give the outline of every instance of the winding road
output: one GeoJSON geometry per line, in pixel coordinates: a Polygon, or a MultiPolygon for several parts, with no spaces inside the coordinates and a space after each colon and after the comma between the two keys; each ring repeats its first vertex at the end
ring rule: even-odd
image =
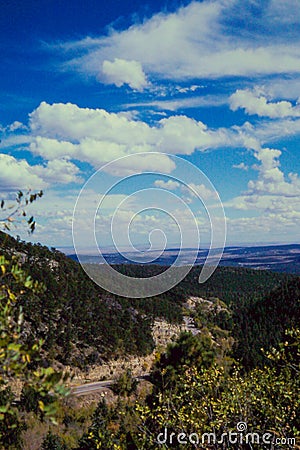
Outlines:
{"type": "MultiPolygon", "coordinates": [[[[82,385],[76,386],[71,387],[71,394],[75,395],[76,396],[86,395],[90,394],[94,392],[100,391],[113,385],[116,381],[117,380],[106,380],[104,381],[94,382],[90,383],[86,383],[82,385]]],[[[137,380],[145,380],[149,379],[149,373],[146,373],[140,376],[134,377],[137,380]]]]}

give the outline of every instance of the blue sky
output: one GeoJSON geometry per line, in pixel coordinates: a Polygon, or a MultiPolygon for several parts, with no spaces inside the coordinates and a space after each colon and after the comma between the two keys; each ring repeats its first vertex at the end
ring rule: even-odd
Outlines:
{"type": "MultiPolygon", "coordinates": [[[[97,234],[102,246],[111,244],[110,225],[115,209],[119,207],[118,224],[120,244],[126,245],[125,231],[130,222],[130,234],[135,244],[147,244],[150,231],[161,227],[168,237],[168,245],[177,245],[180,239],[171,217],[161,212],[166,204],[173,206],[173,214],[185,219],[184,233],[190,234],[190,208],[200,228],[203,243],[208,241],[210,232],[204,208],[196,202],[195,191],[209,208],[219,214],[215,196],[201,175],[190,175],[188,167],[174,161],[173,154],[191,163],[205,174],[218,192],[227,218],[227,244],[299,242],[300,232],[300,182],[299,178],[300,106],[300,13],[298,0],[224,0],[144,2],[59,1],[55,0],[26,1],[12,0],[1,5],[0,28],[1,69],[0,74],[0,132],[0,180],[2,197],[11,198],[18,189],[44,189],[44,197],[32,208],[38,224],[34,240],[59,247],[72,245],[72,219],[74,207],[81,188],[91,175],[105,164],[125,156],[137,155],[129,160],[123,158],[102,170],[92,188],[85,192],[84,207],[81,212],[82,246],[89,244],[84,239],[87,225],[86,217],[94,217],[99,202],[107,187],[121,181],[107,196],[105,206],[97,223],[97,234]],[[125,199],[135,190],[154,188],[162,190],[153,204],[152,191],[125,199]],[[173,180],[181,175],[191,187],[192,193],[173,180]],[[184,200],[186,210],[180,210],[172,195],[184,200]],[[137,212],[147,207],[147,201],[152,207],[136,216],[137,212]],[[131,179],[122,179],[136,173],[141,176],[131,179]]],[[[186,242],[192,246],[194,238],[186,242]]]]}

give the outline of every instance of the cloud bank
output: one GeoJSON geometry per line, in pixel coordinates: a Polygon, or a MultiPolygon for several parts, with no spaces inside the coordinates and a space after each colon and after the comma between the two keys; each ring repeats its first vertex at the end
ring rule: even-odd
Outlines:
{"type": "Polygon", "coordinates": [[[180,80],[192,78],[222,78],[226,76],[252,76],[268,74],[300,73],[299,34],[295,32],[299,27],[300,20],[298,12],[299,6],[296,1],[289,1],[287,5],[280,1],[258,2],[231,0],[223,0],[193,2],[173,13],[160,13],[145,21],[134,24],[127,29],[121,31],[110,29],[109,35],[63,43],[59,46],[68,56],[64,67],[99,78],[103,81],[120,85],[126,83],[135,89],[142,89],[146,84],[145,73],[153,78],[162,78],[168,80],[180,80]],[[278,27],[278,18],[283,19],[289,25],[278,27]],[[257,32],[253,34],[253,23],[257,32]]]}

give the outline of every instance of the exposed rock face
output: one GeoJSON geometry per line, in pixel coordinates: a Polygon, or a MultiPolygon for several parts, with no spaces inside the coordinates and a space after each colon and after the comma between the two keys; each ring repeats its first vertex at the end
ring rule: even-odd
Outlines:
{"type": "Polygon", "coordinates": [[[154,351],[149,355],[141,357],[131,356],[114,359],[100,365],[96,365],[92,367],[86,372],[76,369],[68,368],[74,375],[72,382],[72,384],[81,383],[85,381],[96,381],[116,378],[127,369],[131,370],[133,376],[138,376],[149,372],[150,368],[156,357],[157,351],[164,349],[171,340],[180,334],[185,328],[184,324],[182,325],[177,325],[171,324],[161,319],[155,319],[152,330],[155,347],[154,351]]]}
{"type": "MultiPolygon", "coordinates": [[[[173,340],[183,331],[189,331],[197,335],[200,331],[196,327],[192,318],[184,315],[182,324],[172,324],[158,317],[154,322],[152,329],[152,333],[155,344],[155,349],[150,355],[139,357],[131,356],[119,358],[104,363],[100,365],[96,365],[92,367],[85,373],[79,370],[80,369],[70,370],[75,374],[71,384],[96,381],[112,379],[116,378],[123,372],[128,369],[130,369],[133,376],[139,376],[148,373],[156,357],[157,353],[163,351],[169,343],[173,340]]],[[[204,299],[196,297],[190,297],[184,306],[188,309],[194,309],[200,303],[205,301],[204,299]]]]}

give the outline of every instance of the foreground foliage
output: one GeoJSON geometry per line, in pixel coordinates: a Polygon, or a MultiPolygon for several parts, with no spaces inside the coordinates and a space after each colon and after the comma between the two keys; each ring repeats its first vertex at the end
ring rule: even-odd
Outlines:
{"type": "Polygon", "coordinates": [[[271,442],[277,443],[276,448],[300,448],[300,398],[299,393],[300,383],[299,379],[300,359],[300,332],[297,328],[288,333],[289,341],[285,341],[278,349],[273,349],[269,356],[276,364],[272,367],[257,368],[245,373],[242,367],[235,366],[230,373],[222,366],[213,363],[210,368],[201,368],[184,366],[178,373],[176,385],[165,385],[147,398],[146,403],[137,402],[116,414],[116,408],[108,408],[104,403],[94,416],[93,423],[83,440],[86,444],[77,448],[133,449],[201,448],[218,449],[230,448],[235,450],[271,448],[271,442]],[[238,441],[228,441],[230,433],[238,433],[238,441]],[[264,445],[263,438],[270,441],[268,445],[264,445]],[[124,433],[124,423],[128,424],[124,433]]]}
{"type": "Polygon", "coordinates": [[[5,448],[20,448],[20,432],[24,426],[21,419],[16,401],[16,397],[11,390],[12,385],[16,390],[23,385],[28,392],[34,393],[36,411],[43,417],[53,419],[56,412],[57,403],[56,402],[57,396],[67,393],[62,384],[66,377],[61,373],[56,371],[51,367],[39,367],[40,356],[43,342],[38,340],[29,345],[24,342],[24,318],[22,308],[17,306],[19,298],[25,299],[29,292],[36,296],[44,290],[44,286],[35,281],[22,270],[14,258],[10,261],[0,256],[1,273],[0,278],[0,405],[0,443],[5,448]]]}
{"type": "MultiPolygon", "coordinates": [[[[23,309],[21,304],[27,302],[28,297],[34,298],[42,294],[45,290],[45,286],[41,283],[32,279],[23,269],[20,264],[17,255],[13,254],[8,257],[0,255],[0,444],[1,448],[17,450],[22,447],[21,433],[26,427],[22,411],[24,405],[33,407],[41,419],[49,419],[54,422],[58,404],[57,399],[68,392],[62,384],[68,376],[54,370],[51,366],[41,368],[40,363],[43,341],[31,339],[31,342],[26,342],[25,336],[27,331],[25,326],[23,309]],[[18,398],[22,387],[21,402],[18,398]]],[[[8,230],[22,218],[25,222],[31,234],[35,228],[35,221],[32,215],[28,220],[25,208],[43,195],[42,191],[35,193],[28,192],[24,195],[20,190],[13,204],[8,206],[3,199],[0,204],[2,216],[0,220],[0,226],[8,230]]]]}

